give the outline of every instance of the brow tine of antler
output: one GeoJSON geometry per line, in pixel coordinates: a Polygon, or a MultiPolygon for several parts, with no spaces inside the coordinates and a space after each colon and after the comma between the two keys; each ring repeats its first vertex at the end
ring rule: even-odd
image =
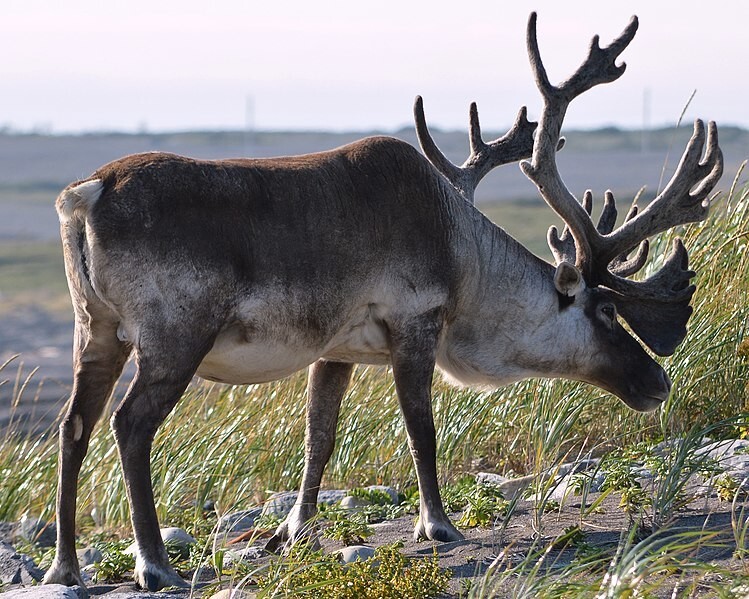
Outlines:
{"type": "Polygon", "coordinates": [[[642,240],[675,226],[692,222],[699,222],[706,217],[710,202],[706,198],[723,173],[723,156],[718,144],[717,128],[714,123],[710,123],[706,138],[704,124],[697,119],[694,126],[694,132],[689,142],[672,178],[666,187],[649,205],[606,238],[604,247],[600,248],[602,252],[601,260],[610,259],[629,250],[642,240]],[[705,147],[704,159],[701,158],[705,147]]]}
{"type": "Polygon", "coordinates": [[[672,251],[666,259],[662,267],[650,277],[642,281],[633,281],[608,272],[603,276],[601,282],[604,286],[629,297],[644,299],[653,299],[665,303],[673,303],[682,302],[689,299],[694,291],[695,287],[689,284],[689,280],[696,275],[694,271],[688,269],[688,254],[681,240],[677,238],[674,242],[672,251]]]}
{"type": "Polygon", "coordinates": [[[638,247],[637,252],[633,257],[628,258],[628,252],[620,255],[609,264],[609,270],[614,274],[620,277],[628,277],[636,273],[643,268],[647,260],[649,249],[649,244],[648,240],[643,240],[638,247]]]}

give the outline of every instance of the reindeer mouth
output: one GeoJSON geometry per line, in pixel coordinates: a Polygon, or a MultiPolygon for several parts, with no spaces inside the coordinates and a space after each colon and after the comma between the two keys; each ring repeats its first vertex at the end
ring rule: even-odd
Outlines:
{"type": "Polygon", "coordinates": [[[656,372],[651,372],[643,379],[639,379],[635,381],[629,381],[627,385],[617,391],[612,388],[609,390],[616,395],[630,408],[639,412],[651,412],[655,410],[669,398],[671,390],[671,382],[666,372],[659,367],[656,372]]]}
{"type": "Polygon", "coordinates": [[[656,376],[656,380],[651,383],[655,389],[651,388],[644,392],[640,389],[638,390],[632,389],[628,398],[622,397],[624,403],[634,410],[641,412],[651,412],[655,410],[669,398],[671,390],[671,383],[670,379],[664,370],[660,369],[660,371],[656,376]]]}

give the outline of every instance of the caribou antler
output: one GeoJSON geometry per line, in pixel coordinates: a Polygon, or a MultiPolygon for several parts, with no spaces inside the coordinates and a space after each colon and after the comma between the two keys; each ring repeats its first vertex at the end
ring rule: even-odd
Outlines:
{"type": "Polygon", "coordinates": [[[574,98],[596,85],[614,81],[623,74],[626,64],[617,65],[615,61],[633,38],[639,24],[634,16],[621,35],[606,48],[600,48],[598,35],[593,38],[587,59],[569,79],[556,87],[550,83],[541,59],[536,34],[536,14],[532,12],[528,24],[527,39],[530,61],[544,104],[531,160],[521,162],[521,169],[536,184],[545,200],[567,225],[561,236],[553,226],[549,231],[548,242],[557,260],[574,262],[582,272],[588,286],[602,286],[608,288],[621,314],[640,338],[657,354],[670,355],[686,333],[685,324],[691,313],[690,301],[696,287],[688,283],[695,273],[688,269],[688,255],[680,240],[675,240],[673,251],[659,271],[644,281],[633,281],[626,278],[641,269],[647,259],[647,238],[677,225],[704,220],[709,207],[708,196],[722,174],[723,163],[715,123],[709,123],[706,137],[703,122],[696,120],[694,133],[671,180],[664,190],[641,212],[634,204],[622,226],[613,229],[617,214],[613,193],[606,192],[603,214],[597,227],[591,221],[592,193],[586,192],[582,204],[577,202],[560,177],[555,160],[555,150],[568,105],[574,98]],[[632,259],[626,257],[639,244],[639,250],[632,259]]]}
{"type": "MultiPolygon", "coordinates": [[[[486,174],[498,166],[529,158],[532,154],[534,142],[533,138],[537,123],[528,121],[526,107],[521,108],[511,129],[503,136],[487,144],[482,138],[479,121],[477,106],[475,102],[470,105],[469,123],[470,155],[463,165],[459,167],[448,160],[433,140],[426,123],[421,96],[417,96],[414,105],[414,115],[418,139],[424,154],[436,169],[443,174],[461,195],[473,205],[475,188],[486,174]]],[[[562,138],[558,144],[559,150],[565,144],[562,138]]]]}

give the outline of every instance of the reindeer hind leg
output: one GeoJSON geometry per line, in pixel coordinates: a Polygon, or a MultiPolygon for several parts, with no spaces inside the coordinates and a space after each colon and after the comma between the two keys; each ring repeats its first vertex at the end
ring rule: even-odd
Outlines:
{"type": "Polygon", "coordinates": [[[131,349],[117,338],[117,323],[108,317],[76,317],[73,351],[74,375],[73,390],[59,429],[58,480],[57,497],[57,541],[55,558],[44,579],[45,584],[83,585],[75,549],[75,518],[79,473],[86,454],[93,429],[100,417],[117,379],[121,373],[131,349]]]}

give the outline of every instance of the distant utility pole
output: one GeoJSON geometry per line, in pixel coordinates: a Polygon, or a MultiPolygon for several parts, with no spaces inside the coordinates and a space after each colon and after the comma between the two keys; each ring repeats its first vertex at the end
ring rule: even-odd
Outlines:
{"type": "Polygon", "coordinates": [[[641,153],[644,154],[648,153],[650,149],[650,140],[651,94],[649,88],[644,88],[643,93],[642,120],[641,143],[641,153]]]}
{"type": "Polygon", "coordinates": [[[247,156],[251,156],[254,144],[255,120],[255,100],[253,95],[249,94],[245,98],[245,117],[244,140],[244,154],[247,156]]]}

